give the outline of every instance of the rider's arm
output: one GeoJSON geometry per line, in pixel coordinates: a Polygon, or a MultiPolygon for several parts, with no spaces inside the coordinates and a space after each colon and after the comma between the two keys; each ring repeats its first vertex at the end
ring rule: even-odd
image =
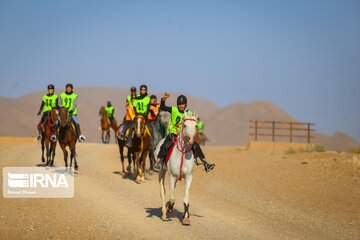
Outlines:
{"type": "Polygon", "coordinates": [[[59,104],[58,103],[59,97],[57,97],[55,102],[56,104],[55,108],[58,109],[59,109],[59,104]]]}
{"type": "Polygon", "coordinates": [[[172,112],[172,108],[168,106],[165,105],[165,101],[167,101],[165,99],[161,98],[161,102],[160,109],[161,111],[165,111],[171,113],[172,112]]]}
{"type": "Polygon", "coordinates": [[[38,114],[40,114],[45,104],[43,100],[41,103],[41,104],[38,114]]]}
{"type": "Polygon", "coordinates": [[[152,109],[149,109],[149,111],[150,115],[154,118],[156,118],[156,115],[152,109]]]}
{"type": "Polygon", "coordinates": [[[69,109],[69,113],[70,111],[71,113],[75,111],[77,103],[77,98],[75,98],[74,101],[72,109],[69,109]]]}

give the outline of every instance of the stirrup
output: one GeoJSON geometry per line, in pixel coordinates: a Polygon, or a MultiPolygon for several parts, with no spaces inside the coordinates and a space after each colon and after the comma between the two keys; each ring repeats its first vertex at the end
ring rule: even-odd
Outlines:
{"type": "Polygon", "coordinates": [[[86,139],[84,135],[80,135],[79,137],[79,141],[82,142],[86,140],[86,139]]]}
{"type": "Polygon", "coordinates": [[[206,172],[208,173],[210,171],[215,167],[215,164],[213,164],[205,163],[204,167],[206,172]]]}
{"type": "Polygon", "coordinates": [[[154,171],[157,172],[155,171],[160,171],[162,169],[162,165],[161,162],[155,162],[153,168],[154,171]]]}
{"type": "Polygon", "coordinates": [[[57,138],[55,134],[51,136],[50,139],[52,142],[56,142],[57,138]]]}

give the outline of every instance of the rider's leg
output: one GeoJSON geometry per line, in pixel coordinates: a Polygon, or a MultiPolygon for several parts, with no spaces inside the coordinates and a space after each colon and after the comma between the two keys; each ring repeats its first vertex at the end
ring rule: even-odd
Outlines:
{"type": "Polygon", "coordinates": [[[55,142],[57,140],[57,136],[56,136],[59,130],[59,118],[57,118],[54,123],[54,133],[50,138],[51,141],[55,142]]]}
{"type": "Polygon", "coordinates": [[[129,128],[128,126],[129,132],[127,137],[126,146],[127,147],[129,148],[132,147],[132,137],[135,125],[135,120],[130,123],[129,124],[129,128]]]}
{"type": "Polygon", "coordinates": [[[45,112],[44,111],[41,117],[40,121],[38,125],[38,133],[39,133],[37,137],[38,141],[39,140],[42,138],[42,134],[44,131],[44,125],[43,125],[45,120],[47,116],[47,113],[45,112]]]}
{"type": "Polygon", "coordinates": [[[170,135],[167,135],[163,143],[160,148],[160,150],[157,157],[156,161],[154,165],[154,169],[156,170],[160,170],[165,158],[168,151],[168,150],[173,142],[172,137],[175,135],[168,134],[170,135]]]}
{"type": "Polygon", "coordinates": [[[71,117],[73,121],[75,124],[76,128],[76,132],[78,136],[79,141],[82,142],[86,140],[85,136],[81,134],[80,126],[78,121],[77,119],[77,115],[71,115],[71,117]]]}
{"type": "Polygon", "coordinates": [[[199,144],[195,141],[193,145],[194,158],[195,158],[197,164],[197,158],[199,158],[202,162],[204,164],[204,168],[206,172],[208,172],[212,170],[215,166],[215,164],[208,163],[205,159],[205,157],[201,149],[199,144]]]}
{"type": "Polygon", "coordinates": [[[125,121],[123,127],[121,131],[119,139],[120,138],[122,141],[125,137],[125,133],[128,128],[129,122],[130,121],[125,121]]]}

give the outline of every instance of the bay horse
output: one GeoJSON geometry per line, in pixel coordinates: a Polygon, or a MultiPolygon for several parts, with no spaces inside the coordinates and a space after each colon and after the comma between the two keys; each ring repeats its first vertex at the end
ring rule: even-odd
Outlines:
{"type": "MultiPolygon", "coordinates": [[[[101,138],[103,143],[109,143],[110,141],[110,129],[111,127],[114,131],[115,136],[118,129],[117,122],[115,118],[111,121],[109,117],[108,117],[104,106],[102,106],[99,111],[99,116],[101,116],[101,129],[102,133],[101,138]],[[104,135],[105,133],[105,137],[104,135]]],[[[115,139],[116,141],[116,136],[115,139]]]]}
{"type": "Polygon", "coordinates": [[[74,159],[74,166],[75,170],[78,170],[78,166],[76,158],[76,144],[78,136],[77,136],[74,123],[72,121],[67,109],[62,107],[59,111],[59,125],[60,123],[58,136],[57,138],[59,142],[61,148],[63,152],[64,156],[65,167],[68,167],[68,153],[66,149],[67,145],[69,147],[71,155],[70,156],[70,167],[72,167],[72,162],[74,159]]]}
{"type": "Polygon", "coordinates": [[[45,131],[42,131],[41,145],[42,153],[42,162],[45,162],[44,153],[45,148],[46,150],[46,165],[49,166],[53,166],[55,154],[56,146],[57,142],[55,141],[51,141],[50,139],[51,137],[54,133],[54,124],[58,116],[58,110],[54,108],[48,114],[42,127],[40,126],[45,131]]]}
{"type": "MultiPolygon", "coordinates": [[[[126,139],[123,139],[119,138],[117,134],[114,136],[116,136],[118,144],[120,156],[120,158],[122,166],[122,173],[125,173],[124,158],[125,158],[124,153],[124,149],[126,146],[126,139]]],[[[127,148],[127,153],[128,165],[126,169],[129,172],[133,172],[133,171],[135,168],[135,161],[131,161],[134,160],[134,157],[132,153],[132,149],[131,148],[127,148]],[[133,162],[133,167],[132,165],[133,162]]],[[[118,132],[121,132],[123,127],[124,127],[124,123],[122,123],[118,128],[118,132]]]]}
{"type": "MultiPolygon", "coordinates": [[[[160,186],[160,192],[162,203],[162,218],[164,221],[168,220],[166,214],[174,212],[175,196],[174,192],[177,181],[183,178],[185,179],[184,194],[184,210],[182,222],[183,225],[190,225],[189,202],[189,192],[192,181],[192,173],[195,165],[195,161],[192,149],[192,144],[194,143],[196,135],[196,129],[197,115],[191,116],[185,112],[184,119],[181,128],[181,130],[169,151],[166,158],[168,159],[166,164],[159,172],[158,178],[160,186]],[[170,194],[168,203],[166,203],[165,196],[165,184],[164,186],[165,176],[167,171],[169,172],[170,194]]],[[[164,139],[162,139],[157,146],[155,153],[158,154],[159,151],[164,139]]]]}
{"type": "Polygon", "coordinates": [[[137,115],[134,120],[135,122],[135,132],[134,136],[132,140],[132,150],[135,161],[135,165],[136,171],[135,173],[136,177],[136,183],[140,183],[145,180],[145,162],[149,151],[151,135],[146,123],[145,117],[142,115],[137,115]]]}

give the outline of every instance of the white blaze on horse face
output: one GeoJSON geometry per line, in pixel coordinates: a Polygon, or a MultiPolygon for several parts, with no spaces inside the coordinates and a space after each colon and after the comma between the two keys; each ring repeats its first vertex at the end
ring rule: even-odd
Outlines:
{"type": "Polygon", "coordinates": [[[136,133],[138,138],[139,137],[140,139],[141,135],[141,118],[137,118],[136,125],[137,123],[137,128],[136,133]]]}
{"type": "Polygon", "coordinates": [[[193,117],[189,117],[189,120],[185,120],[184,123],[185,131],[185,135],[188,139],[190,144],[193,144],[195,138],[196,132],[196,121],[194,121],[193,117]]]}

